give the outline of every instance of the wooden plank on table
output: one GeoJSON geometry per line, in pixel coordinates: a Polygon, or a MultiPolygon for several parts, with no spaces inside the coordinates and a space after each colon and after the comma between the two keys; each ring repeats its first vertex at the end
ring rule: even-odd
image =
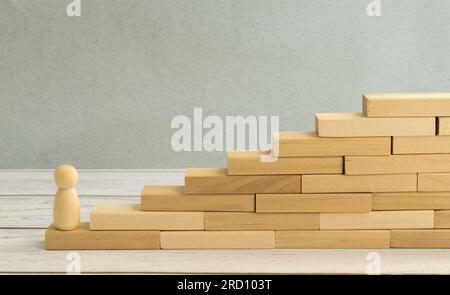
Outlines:
{"type": "Polygon", "coordinates": [[[448,135],[450,135],[450,117],[438,117],[437,120],[438,127],[437,128],[438,130],[438,134],[443,136],[448,135]]]}
{"type": "Polygon", "coordinates": [[[450,248],[450,230],[391,230],[391,248],[450,248]]]}
{"type": "Polygon", "coordinates": [[[45,248],[48,250],[116,250],[129,249],[160,249],[160,231],[91,231],[89,228],[89,223],[82,223],[78,229],[71,231],[62,231],[55,229],[52,225],[45,231],[45,248]]]}
{"type": "Polygon", "coordinates": [[[438,172],[450,172],[450,154],[423,154],[421,155],[401,155],[379,156],[351,156],[345,157],[345,174],[350,175],[379,174],[402,174],[415,173],[438,172]]]}
{"type": "Polygon", "coordinates": [[[218,232],[214,231],[186,231],[182,232],[175,231],[171,232],[161,232],[161,248],[164,249],[274,249],[274,231],[222,231],[218,232]]]}
{"type": "Polygon", "coordinates": [[[184,192],[187,194],[237,194],[260,193],[299,193],[301,188],[301,175],[238,175],[227,175],[227,169],[213,168],[189,168],[186,170],[185,183],[185,188],[184,192]]]}
{"type": "Polygon", "coordinates": [[[151,212],[141,211],[139,205],[103,204],[105,205],[97,205],[93,207],[90,213],[90,229],[93,230],[204,230],[204,212],[151,212]]]}
{"type": "Polygon", "coordinates": [[[420,136],[416,137],[412,136],[406,137],[393,137],[393,154],[435,154],[450,153],[450,136],[420,136]]]}
{"type": "Polygon", "coordinates": [[[217,195],[213,194],[201,195],[188,195],[184,193],[184,187],[175,185],[166,185],[162,186],[154,185],[145,185],[141,193],[141,205],[140,209],[144,211],[235,211],[250,212],[255,211],[255,194],[228,195],[217,195]]]}
{"type": "Polygon", "coordinates": [[[374,193],[372,201],[372,210],[375,211],[402,210],[425,210],[429,209],[433,210],[446,209],[450,209],[450,192],[402,192],[398,193],[374,193]]]}
{"type": "Polygon", "coordinates": [[[256,212],[261,213],[265,213],[269,212],[273,213],[277,212],[290,213],[315,212],[371,212],[372,195],[368,193],[343,193],[341,194],[256,194],[256,212]]]}
{"type": "Polygon", "coordinates": [[[355,193],[362,192],[390,192],[413,191],[417,191],[417,174],[394,174],[390,175],[306,175],[302,176],[302,193],[330,193],[351,192],[355,193]]]}
{"type": "Polygon", "coordinates": [[[273,134],[273,138],[274,154],[278,154],[279,157],[304,157],[327,156],[365,155],[387,155],[391,154],[391,137],[343,137],[333,138],[319,137],[315,132],[293,131],[287,131],[285,132],[278,132],[273,134]]]}
{"type": "Polygon", "coordinates": [[[330,174],[343,173],[343,157],[301,157],[281,158],[283,157],[271,158],[270,152],[250,151],[230,151],[227,155],[227,169],[228,175],[249,175],[292,174],[330,174]]]}
{"type": "Polygon", "coordinates": [[[322,230],[318,231],[275,231],[275,248],[285,248],[324,249],[356,249],[371,248],[373,249],[390,248],[390,232],[387,230],[322,230]]]}
{"type": "Polygon", "coordinates": [[[444,210],[440,211],[435,211],[435,228],[446,228],[450,229],[450,210],[444,210]]]}
{"type": "Polygon", "coordinates": [[[365,115],[369,117],[425,117],[446,116],[450,116],[450,93],[375,93],[371,94],[363,94],[363,110],[365,115]]]}
{"type": "Polygon", "coordinates": [[[360,113],[316,113],[316,131],[319,137],[360,137],[383,136],[428,136],[435,135],[435,117],[391,118],[369,118],[360,113]]]}
{"type": "Polygon", "coordinates": [[[292,213],[288,214],[278,213],[259,214],[255,213],[231,213],[205,212],[205,230],[284,230],[309,229],[319,229],[319,214],[309,213],[298,214],[292,213]]]}
{"type": "Polygon", "coordinates": [[[450,173],[419,173],[418,176],[418,191],[426,191],[430,192],[435,191],[450,191],[450,173]]]}
{"type": "Polygon", "coordinates": [[[320,213],[320,229],[398,229],[421,228],[433,228],[434,224],[434,211],[430,210],[426,211],[376,211],[368,213],[320,213]]]}

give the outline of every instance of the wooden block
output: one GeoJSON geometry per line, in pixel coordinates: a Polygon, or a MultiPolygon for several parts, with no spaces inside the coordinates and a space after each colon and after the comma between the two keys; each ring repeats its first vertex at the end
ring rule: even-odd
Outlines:
{"type": "Polygon", "coordinates": [[[387,230],[335,230],[331,231],[327,230],[322,230],[318,231],[275,231],[275,248],[288,248],[319,249],[344,249],[371,248],[373,249],[390,248],[390,232],[387,230]]]}
{"type": "Polygon", "coordinates": [[[204,230],[204,212],[149,212],[141,211],[139,205],[119,204],[103,204],[96,205],[91,209],[90,216],[90,229],[93,230],[204,230]]]}
{"type": "Polygon", "coordinates": [[[246,213],[219,213],[207,212],[205,215],[205,230],[266,230],[286,230],[309,229],[319,229],[319,214],[310,213],[298,214],[266,213],[268,214],[246,213]]]}
{"type": "Polygon", "coordinates": [[[52,225],[45,231],[45,248],[48,250],[109,250],[132,249],[160,249],[160,231],[91,231],[89,228],[89,223],[82,223],[78,229],[70,231],[62,231],[58,230],[52,225]]]}
{"type": "Polygon", "coordinates": [[[450,230],[450,211],[448,210],[444,210],[442,211],[435,211],[435,228],[449,228],[450,230]]]}
{"type": "Polygon", "coordinates": [[[226,169],[208,168],[190,168],[186,170],[185,183],[185,193],[190,194],[237,194],[260,193],[299,193],[301,186],[301,175],[256,175],[234,176],[229,176],[226,169]]]}
{"type": "Polygon", "coordinates": [[[402,155],[380,156],[351,156],[345,157],[345,174],[350,175],[373,174],[406,174],[413,173],[436,172],[450,172],[450,154],[423,154],[421,155],[402,155]]]}
{"type": "Polygon", "coordinates": [[[420,228],[433,228],[434,224],[434,211],[431,210],[427,211],[379,211],[367,213],[320,213],[320,229],[397,229],[420,228]]]}
{"type": "Polygon", "coordinates": [[[222,231],[218,232],[212,231],[192,231],[176,232],[161,232],[161,248],[164,249],[270,249],[274,248],[274,231],[222,231]]]}
{"type": "Polygon", "coordinates": [[[330,174],[343,173],[343,157],[310,157],[274,158],[270,161],[262,161],[260,156],[264,155],[270,158],[270,152],[237,151],[228,152],[228,165],[227,169],[228,175],[253,175],[288,174],[330,174]]]}
{"type": "Polygon", "coordinates": [[[390,210],[425,210],[429,209],[433,210],[444,209],[450,209],[450,192],[406,192],[402,193],[373,193],[372,210],[376,211],[383,210],[385,211],[390,210]]]}
{"type": "Polygon", "coordinates": [[[391,137],[350,137],[332,138],[320,137],[314,132],[280,132],[273,135],[273,143],[275,152],[280,157],[298,157],[321,156],[335,156],[358,155],[387,155],[391,154],[391,137]]]}
{"type": "Polygon", "coordinates": [[[417,137],[393,137],[393,154],[431,154],[450,153],[450,136],[421,136],[417,137]]]}
{"type": "Polygon", "coordinates": [[[446,116],[450,116],[450,93],[380,93],[376,94],[363,94],[363,110],[365,115],[369,117],[425,117],[446,116]]]}
{"type": "Polygon", "coordinates": [[[391,248],[450,248],[450,230],[391,230],[391,248]]]}
{"type": "Polygon", "coordinates": [[[439,135],[450,135],[450,117],[438,117],[437,121],[438,126],[437,130],[439,135]]]}
{"type": "Polygon", "coordinates": [[[435,191],[450,191],[450,173],[422,173],[418,174],[418,191],[426,191],[430,192],[435,191]]]}
{"type": "Polygon", "coordinates": [[[309,212],[371,212],[372,195],[367,193],[356,194],[346,193],[342,194],[256,194],[256,211],[261,213],[270,212],[296,213],[309,212]]]}
{"type": "Polygon", "coordinates": [[[417,191],[417,174],[395,174],[391,175],[306,175],[302,177],[302,193],[322,193],[359,192],[390,192],[413,191],[417,191]]]}
{"type": "Polygon", "coordinates": [[[418,136],[435,135],[435,117],[401,118],[369,118],[360,113],[318,113],[316,116],[316,131],[320,137],[360,137],[383,136],[418,136]]]}
{"type": "Polygon", "coordinates": [[[140,209],[144,211],[228,211],[255,212],[255,195],[251,194],[241,195],[216,195],[212,194],[208,195],[190,195],[184,194],[184,187],[175,185],[146,185],[141,192],[141,205],[140,209]]]}

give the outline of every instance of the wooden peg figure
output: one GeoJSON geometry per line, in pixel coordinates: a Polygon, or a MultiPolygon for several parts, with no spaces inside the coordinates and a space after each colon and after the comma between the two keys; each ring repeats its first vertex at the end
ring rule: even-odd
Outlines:
{"type": "Polygon", "coordinates": [[[78,228],[80,224],[80,204],[77,192],[76,193],[75,187],[78,181],[78,176],[77,171],[72,165],[60,165],[55,171],[54,176],[55,182],[58,188],[53,206],[53,224],[57,230],[69,231],[78,228]]]}

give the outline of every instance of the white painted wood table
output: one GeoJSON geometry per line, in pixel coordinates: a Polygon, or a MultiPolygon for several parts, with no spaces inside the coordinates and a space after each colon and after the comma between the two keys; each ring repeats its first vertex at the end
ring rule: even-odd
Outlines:
{"type": "MultiPolygon", "coordinates": [[[[367,273],[367,269],[372,270],[374,259],[380,258],[381,272],[385,274],[450,274],[450,250],[445,249],[425,250],[412,250],[387,249],[383,250],[193,250],[104,251],[78,251],[81,258],[81,273],[254,273],[283,274],[318,273],[322,274],[367,273]]],[[[0,170],[0,273],[66,273],[69,262],[66,257],[71,251],[44,251],[44,230],[51,221],[52,202],[55,191],[53,180],[53,170],[0,170]]],[[[138,203],[140,191],[144,184],[182,184],[184,170],[79,170],[79,183],[77,187],[82,206],[82,219],[87,220],[89,209],[93,204],[106,203],[138,203]]]]}

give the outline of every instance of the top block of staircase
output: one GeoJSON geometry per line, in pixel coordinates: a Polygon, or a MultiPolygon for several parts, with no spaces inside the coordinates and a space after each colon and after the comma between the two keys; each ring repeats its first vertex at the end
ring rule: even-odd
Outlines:
{"type": "Polygon", "coordinates": [[[368,117],[425,117],[450,116],[450,93],[381,93],[377,94],[363,94],[363,112],[368,117]]]}
{"type": "Polygon", "coordinates": [[[319,137],[369,137],[392,136],[431,136],[436,134],[436,122],[435,117],[391,117],[379,118],[367,117],[361,113],[316,113],[316,131],[319,137]]]}

